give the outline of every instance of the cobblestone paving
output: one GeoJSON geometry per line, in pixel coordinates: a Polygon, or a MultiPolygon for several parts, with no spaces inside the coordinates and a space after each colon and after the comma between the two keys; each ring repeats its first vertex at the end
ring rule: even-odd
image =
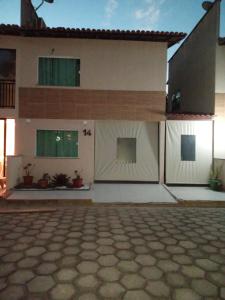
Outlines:
{"type": "Polygon", "coordinates": [[[77,299],[81,300],[112,299],[138,300],[157,299],[191,300],[206,299],[225,299],[225,209],[182,208],[118,207],[109,207],[95,206],[64,209],[49,213],[17,214],[1,215],[0,220],[0,300],[16,300],[21,299],[44,300],[51,299],[58,300],[77,299]]]}

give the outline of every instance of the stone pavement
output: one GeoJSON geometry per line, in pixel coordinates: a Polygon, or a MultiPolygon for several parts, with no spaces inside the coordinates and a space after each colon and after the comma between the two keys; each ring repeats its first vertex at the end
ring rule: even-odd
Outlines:
{"type": "Polygon", "coordinates": [[[104,206],[95,206],[91,207],[74,207],[46,213],[24,213],[0,215],[0,300],[16,300],[20,299],[43,300],[51,299],[58,300],[76,299],[83,300],[108,299],[140,300],[163,299],[186,300],[211,299],[225,299],[225,208],[168,208],[104,206]]]}

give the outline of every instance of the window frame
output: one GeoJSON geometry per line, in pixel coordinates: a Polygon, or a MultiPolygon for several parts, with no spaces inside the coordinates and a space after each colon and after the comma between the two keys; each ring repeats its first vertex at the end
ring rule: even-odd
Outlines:
{"type": "Polygon", "coordinates": [[[45,87],[62,88],[74,88],[78,89],[81,88],[81,59],[80,57],[66,56],[62,56],[46,55],[42,55],[37,57],[37,61],[36,63],[37,69],[36,67],[37,72],[36,77],[37,75],[36,81],[36,85],[40,87],[45,87]],[[80,83],[79,86],[74,86],[52,85],[43,85],[39,84],[39,59],[42,58],[51,58],[66,59],[70,59],[79,60],[80,62],[80,68],[79,73],[80,77],[79,82],[80,83]]]}
{"type": "Polygon", "coordinates": [[[69,129],[46,129],[38,128],[37,130],[36,128],[35,143],[35,157],[39,159],[78,159],[80,158],[79,153],[79,130],[69,129]],[[70,157],[66,156],[67,157],[57,156],[39,156],[37,153],[37,135],[38,131],[72,131],[77,132],[77,155],[75,158],[74,156],[70,157]]]}

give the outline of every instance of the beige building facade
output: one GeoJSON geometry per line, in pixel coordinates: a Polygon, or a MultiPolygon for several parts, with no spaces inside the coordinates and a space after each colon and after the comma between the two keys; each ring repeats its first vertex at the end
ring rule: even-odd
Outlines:
{"type": "MultiPolygon", "coordinates": [[[[140,122],[158,124],[159,128],[165,126],[167,54],[167,48],[183,38],[184,34],[144,32],[97,32],[88,30],[82,32],[82,39],[80,31],[74,33],[74,30],[59,30],[49,29],[25,30],[17,26],[5,26],[0,27],[0,49],[16,49],[15,103],[15,107],[11,108],[0,107],[0,118],[15,119],[15,156],[8,157],[8,188],[11,188],[22,180],[23,172],[23,166],[31,162],[34,166],[32,173],[36,182],[44,173],[48,173],[52,176],[57,173],[66,173],[73,179],[75,170],[79,170],[86,183],[93,183],[95,179],[95,137],[96,121],[101,120],[140,122]],[[39,68],[40,58],[48,59],[79,60],[80,64],[78,86],[68,86],[45,84],[40,84],[39,68]],[[77,132],[78,138],[76,143],[78,150],[76,157],[39,157],[38,152],[38,140],[37,136],[39,131],[77,132]]],[[[158,134],[152,144],[162,141],[160,157],[163,161],[164,138],[158,134]]],[[[160,158],[157,158],[157,165],[160,170],[160,175],[157,170],[157,181],[163,178],[163,162],[159,162],[160,158]]],[[[164,132],[162,128],[158,132],[164,132]]]]}

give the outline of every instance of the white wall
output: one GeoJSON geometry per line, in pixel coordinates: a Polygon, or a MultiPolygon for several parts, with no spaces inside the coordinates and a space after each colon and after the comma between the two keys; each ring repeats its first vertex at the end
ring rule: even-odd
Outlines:
{"type": "Polygon", "coordinates": [[[225,159],[225,141],[224,137],[225,127],[225,120],[222,118],[217,118],[214,123],[214,158],[221,159],[225,159]]]}
{"type": "Polygon", "coordinates": [[[164,183],[164,179],[165,165],[165,146],[166,148],[165,141],[166,123],[167,122],[163,121],[159,123],[159,177],[160,183],[164,183]]]}
{"type": "Polygon", "coordinates": [[[23,160],[22,156],[7,156],[7,172],[6,177],[7,175],[7,181],[6,185],[8,190],[15,187],[18,183],[20,183],[22,178],[23,172],[22,174],[23,168],[23,160]]]}
{"type": "Polygon", "coordinates": [[[56,173],[65,173],[73,178],[74,176],[74,170],[82,171],[81,175],[86,183],[93,182],[94,174],[94,122],[89,120],[85,126],[83,121],[63,120],[50,120],[42,119],[44,120],[32,119],[33,120],[18,119],[16,122],[16,138],[15,149],[16,155],[23,155],[23,164],[31,163],[35,165],[32,176],[33,174],[36,181],[42,177],[43,173],[48,173],[52,176],[56,173]],[[36,133],[37,129],[56,130],[78,130],[79,148],[79,158],[69,159],[71,158],[44,158],[36,157],[36,133]],[[91,129],[92,136],[83,136],[83,128],[91,129]]]}
{"type": "Polygon", "coordinates": [[[212,121],[167,121],[166,124],[167,125],[166,130],[166,183],[171,184],[208,184],[208,179],[212,162],[213,156],[212,141],[213,125],[212,121]],[[195,145],[195,160],[191,161],[186,161],[182,160],[181,153],[181,135],[194,135],[196,140],[195,145]]]}
{"type": "Polygon", "coordinates": [[[222,181],[222,182],[225,189],[225,159],[215,159],[214,162],[216,168],[217,166],[220,170],[221,167],[221,171],[220,178],[222,181]]]}

